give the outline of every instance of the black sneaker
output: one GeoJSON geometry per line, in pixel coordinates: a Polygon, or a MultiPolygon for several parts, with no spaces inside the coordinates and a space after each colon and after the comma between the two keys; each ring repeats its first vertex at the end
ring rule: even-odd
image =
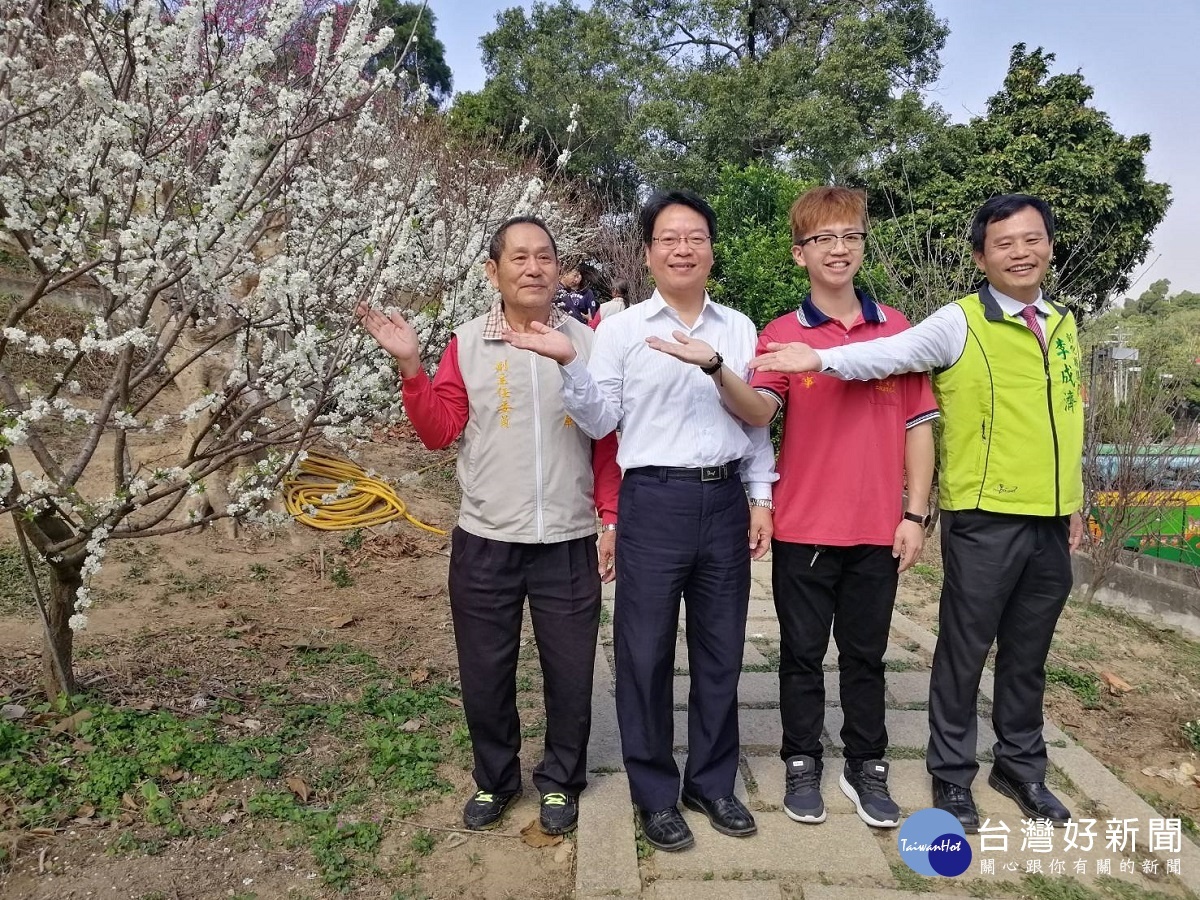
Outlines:
{"type": "Polygon", "coordinates": [[[785,763],[786,769],[786,784],[783,804],[786,815],[795,821],[810,824],[816,824],[826,821],[826,812],[820,791],[821,765],[813,757],[802,755],[788,757],[785,763]]]}
{"type": "Polygon", "coordinates": [[[870,760],[859,763],[847,760],[839,781],[842,792],[854,802],[859,817],[870,826],[880,828],[893,828],[899,825],[901,811],[890,795],[887,783],[889,764],[881,760],[870,760]]]}
{"type": "Polygon", "coordinates": [[[576,827],[578,819],[578,807],[576,798],[561,792],[550,792],[542,795],[539,818],[539,823],[542,831],[550,835],[558,835],[568,833],[576,827]]]}
{"type": "Polygon", "coordinates": [[[500,819],[505,811],[520,795],[520,790],[503,793],[495,793],[482,790],[478,790],[466,804],[463,811],[463,822],[469,830],[482,830],[494,826],[500,819]]]}

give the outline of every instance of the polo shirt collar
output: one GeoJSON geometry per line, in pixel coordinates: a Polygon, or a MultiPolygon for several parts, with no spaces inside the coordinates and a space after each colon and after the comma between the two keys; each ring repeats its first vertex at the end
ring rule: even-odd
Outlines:
{"type": "MultiPolygon", "coordinates": [[[[812,302],[811,293],[806,295],[797,312],[797,318],[802,326],[808,328],[818,327],[832,320],[812,302]]],[[[886,316],[881,306],[871,297],[863,291],[856,288],[855,293],[861,305],[863,321],[867,323],[882,324],[886,322],[886,316]]]]}
{"type": "MultiPolygon", "coordinates": [[[[483,332],[483,338],[487,340],[502,340],[504,331],[508,330],[509,326],[503,310],[503,300],[496,300],[488,310],[483,332]]],[[[558,329],[568,317],[566,313],[556,306],[552,305],[548,326],[553,329],[558,329]]]]}

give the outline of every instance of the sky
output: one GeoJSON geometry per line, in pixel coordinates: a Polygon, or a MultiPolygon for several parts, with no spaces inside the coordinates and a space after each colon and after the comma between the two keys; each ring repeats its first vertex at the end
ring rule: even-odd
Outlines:
{"type": "MultiPolygon", "coordinates": [[[[1022,41],[1031,49],[1040,46],[1057,55],[1052,74],[1081,71],[1094,92],[1092,105],[1108,114],[1115,129],[1123,135],[1146,133],[1152,137],[1147,169],[1151,179],[1171,185],[1172,205],[1152,237],[1153,247],[1144,264],[1135,271],[1130,296],[1136,297],[1156,279],[1168,278],[1174,291],[1200,289],[1200,137],[1200,3],[1195,0],[1162,0],[1144,7],[1130,0],[1007,0],[1001,4],[976,0],[931,0],[937,16],[948,22],[950,33],[940,57],[944,68],[929,96],[959,122],[986,111],[986,99],[1001,87],[1012,46],[1022,41]]],[[[485,80],[478,40],[494,28],[496,11],[522,4],[500,0],[430,0],[438,36],[445,45],[456,91],[478,90],[485,80]]]]}

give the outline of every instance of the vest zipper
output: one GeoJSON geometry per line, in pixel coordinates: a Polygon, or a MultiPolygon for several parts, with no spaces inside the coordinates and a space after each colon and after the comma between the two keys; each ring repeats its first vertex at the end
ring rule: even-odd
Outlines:
{"type": "Polygon", "coordinates": [[[535,517],[537,540],[540,543],[544,542],[543,491],[543,471],[541,427],[539,382],[537,374],[537,361],[539,357],[535,354],[529,353],[530,359],[532,382],[534,436],[535,444],[534,452],[535,474],[535,517]]]}
{"type": "Polygon", "coordinates": [[[1046,383],[1046,393],[1053,448],[1054,466],[1055,501],[1055,516],[1061,516],[1061,506],[1060,463],[1056,424],[1054,410],[1051,375],[1049,359],[1049,348],[1053,335],[1067,317],[1062,316],[1056,325],[1055,330],[1046,336],[1045,346],[1042,350],[1046,383]]]}

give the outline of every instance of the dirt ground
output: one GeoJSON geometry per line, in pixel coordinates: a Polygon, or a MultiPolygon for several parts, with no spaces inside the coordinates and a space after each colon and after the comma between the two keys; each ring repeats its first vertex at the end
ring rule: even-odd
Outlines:
{"type": "MultiPolygon", "coordinates": [[[[88,628],[77,636],[75,655],[78,680],[87,695],[127,709],[169,711],[183,718],[213,703],[230,703],[229,733],[273,730],[281,703],[267,701],[286,673],[293,703],[333,704],[362,695],[362,669],[349,665],[312,671],[305,661],[320,653],[354,662],[360,650],[398,686],[457,682],[457,666],[445,586],[448,540],[395,522],[357,539],[299,528],[283,534],[224,537],[215,531],[119,544],[103,567],[88,628]]],[[[339,890],[323,883],[312,853],[288,823],[247,815],[246,798],[264,785],[245,778],[222,785],[207,796],[184,803],[188,834],[177,837],[146,822],[139,798],[116,820],[81,809],[75,818],[32,832],[15,828],[14,810],[0,797],[0,848],[8,849],[8,866],[0,865],[0,896],[7,898],[257,898],[342,896],[339,890]]],[[[436,774],[449,791],[421,794],[422,809],[390,809],[384,794],[365,797],[355,816],[383,824],[379,847],[347,887],[358,897],[561,898],[574,892],[572,841],[534,849],[517,832],[527,823],[509,816],[498,833],[461,834],[460,807],[473,788],[469,750],[460,738],[454,755],[440,764],[436,774]]],[[[419,481],[398,490],[417,519],[446,529],[453,525],[457,503],[451,454],[427,452],[401,429],[365,450],[363,463],[391,476],[430,467],[419,481]]],[[[41,627],[30,609],[0,608],[0,699],[32,708],[38,701],[41,627]]],[[[346,752],[334,733],[297,755],[313,791],[310,806],[336,795],[338,786],[319,787],[346,752]]],[[[526,783],[539,747],[540,685],[535,662],[523,653],[520,704],[531,733],[526,743],[526,783]]]]}
{"type": "MultiPolygon", "coordinates": [[[[1180,817],[1193,839],[1200,839],[1196,824],[1200,817],[1200,767],[1197,750],[1189,744],[1180,726],[1200,718],[1200,645],[1171,630],[1072,596],[1059,621],[1048,660],[1047,715],[1157,809],[1170,817],[1180,817]]],[[[921,563],[903,580],[897,608],[936,634],[941,571],[936,535],[927,545],[921,563]]]]}

